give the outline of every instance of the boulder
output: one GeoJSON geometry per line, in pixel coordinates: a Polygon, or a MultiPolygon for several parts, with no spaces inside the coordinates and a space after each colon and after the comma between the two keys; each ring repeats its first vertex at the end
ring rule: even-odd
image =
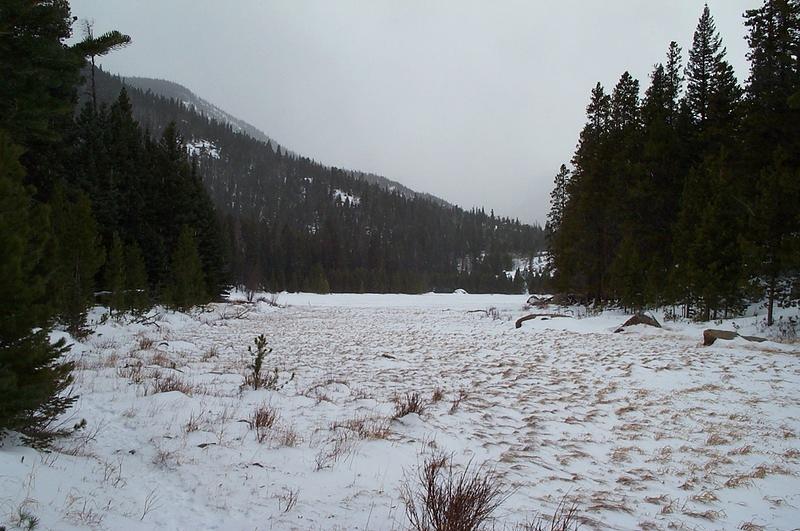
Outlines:
{"type": "Polygon", "coordinates": [[[654,327],[661,328],[660,324],[654,317],[641,313],[637,313],[629,319],[616,330],[615,329],[615,333],[621,332],[625,327],[637,325],[645,325],[654,327]]]}

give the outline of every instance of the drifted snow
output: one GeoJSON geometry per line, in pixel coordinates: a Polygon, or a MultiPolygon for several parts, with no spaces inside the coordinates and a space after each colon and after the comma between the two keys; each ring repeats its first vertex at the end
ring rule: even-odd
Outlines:
{"type": "MultiPolygon", "coordinates": [[[[63,451],[45,454],[7,442],[0,450],[0,522],[9,523],[20,504],[39,517],[42,529],[405,529],[406,523],[398,491],[403,478],[433,447],[453,454],[455,462],[491,463],[514,494],[497,510],[498,529],[553,511],[563,496],[576,503],[588,529],[681,528],[735,529],[746,523],[784,529],[797,525],[800,503],[800,370],[795,346],[776,343],[723,342],[708,348],[700,347],[701,326],[666,322],[662,330],[639,327],[611,333],[626,317],[613,312],[590,318],[529,321],[515,330],[525,297],[495,295],[282,295],[277,300],[288,307],[220,303],[204,314],[164,314],[155,326],[104,324],[86,342],[75,345],[77,403],[68,423],[86,418],[87,429],[59,443],[63,451]],[[437,387],[446,395],[420,415],[390,421],[387,439],[361,439],[333,422],[357,418],[380,419],[393,415],[393,398],[417,390],[428,400],[437,387]],[[239,390],[254,335],[264,333],[273,349],[266,365],[280,367],[282,382],[294,371],[295,378],[278,391],[239,390]],[[261,444],[245,421],[260,404],[268,404],[280,414],[272,434],[261,444]],[[192,394],[147,392],[156,373],[175,376],[190,387],[192,394]],[[144,363],[142,383],[131,383],[130,365],[144,363]],[[462,389],[468,395],[451,414],[451,402],[462,389]],[[286,433],[294,431],[299,439],[295,447],[284,446],[286,433]],[[285,513],[286,500],[296,493],[297,504],[285,513]],[[325,459],[336,448],[341,450],[337,460],[325,459]],[[467,312],[494,307],[498,312],[467,312]]],[[[745,332],[753,319],[739,321],[745,332]]]]}

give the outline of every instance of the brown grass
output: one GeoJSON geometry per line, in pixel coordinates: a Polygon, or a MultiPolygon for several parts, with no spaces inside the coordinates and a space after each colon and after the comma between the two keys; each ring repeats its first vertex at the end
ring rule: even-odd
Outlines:
{"type": "Polygon", "coordinates": [[[401,489],[401,496],[405,505],[405,512],[411,528],[417,531],[473,531],[483,528],[493,513],[509,496],[494,470],[469,464],[460,471],[455,468],[449,457],[442,454],[437,454],[427,458],[418,468],[415,476],[407,478],[401,489]]]}
{"type": "Polygon", "coordinates": [[[272,432],[272,428],[279,416],[277,410],[266,404],[262,404],[253,412],[248,422],[250,428],[255,430],[257,439],[260,444],[267,440],[272,432]]]}
{"type": "Polygon", "coordinates": [[[411,393],[406,393],[405,396],[395,399],[395,412],[393,418],[398,419],[412,413],[420,415],[425,411],[425,403],[418,392],[411,393]]]}
{"type": "Polygon", "coordinates": [[[386,439],[390,433],[391,419],[384,417],[374,417],[358,416],[351,419],[340,421],[336,421],[331,424],[331,430],[344,429],[350,430],[356,434],[362,439],[386,439]]]}
{"type": "Polygon", "coordinates": [[[177,391],[191,397],[193,390],[191,386],[172,373],[166,376],[160,373],[155,373],[152,380],[147,394],[153,394],[177,391]]]}

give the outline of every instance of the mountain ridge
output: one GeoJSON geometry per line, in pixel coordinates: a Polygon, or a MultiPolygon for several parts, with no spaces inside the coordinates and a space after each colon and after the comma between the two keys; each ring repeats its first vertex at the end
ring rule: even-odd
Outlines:
{"type": "MultiPolygon", "coordinates": [[[[120,76],[123,84],[159,96],[180,101],[190,109],[217,121],[229,124],[235,130],[264,143],[269,143],[276,148],[281,147],[286,153],[297,155],[297,153],[271,137],[262,130],[243,119],[233,115],[222,109],[213,103],[203,98],[184,85],[170,80],[140,76],[120,76]]],[[[407,197],[423,197],[446,206],[453,206],[449,201],[429,193],[414,190],[399,182],[378,174],[358,170],[346,169],[354,177],[379,186],[388,191],[395,191],[407,197]]],[[[330,168],[335,166],[321,164],[330,168]]]]}

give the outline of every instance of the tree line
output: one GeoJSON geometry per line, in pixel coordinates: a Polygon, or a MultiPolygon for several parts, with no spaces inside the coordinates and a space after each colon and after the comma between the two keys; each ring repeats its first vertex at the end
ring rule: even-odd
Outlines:
{"type": "Polygon", "coordinates": [[[364,180],[358,172],[324,165],[269,142],[253,138],[232,125],[202,114],[181,100],[126,85],[124,79],[98,71],[97,88],[99,100],[113,102],[124,89],[131,102],[134,116],[151,134],[159,135],[172,123],[178,123],[185,143],[190,146],[205,142],[214,149],[196,149],[191,158],[219,213],[228,266],[229,282],[253,289],[329,292],[403,292],[452,291],[459,287],[471,292],[522,293],[531,274],[523,269],[518,276],[503,273],[512,269],[512,257],[529,257],[545,247],[544,229],[476,208],[465,210],[424,194],[413,194],[364,180]]]}
{"type": "Polygon", "coordinates": [[[547,228],[554,288],[603,303],[616,303],[632,308],[680,305],[684,316],[708,319],[738,314],[749,301],[766,298],[770,326],[775,304],[794,304],[800,297],[800,101],[800,3],[796,0],[765,0],[761,7],[744,12],[750,70],[744,87],[737,80],[707,4],[702,11],[685,66],[679,45],[670,43],[664,63],[656,64],[642,96],[639,82],[626,71],[609,94],[599,82],[592,90],[585,124],[570,166],[563,165],[556,176],[547,228]]]}

